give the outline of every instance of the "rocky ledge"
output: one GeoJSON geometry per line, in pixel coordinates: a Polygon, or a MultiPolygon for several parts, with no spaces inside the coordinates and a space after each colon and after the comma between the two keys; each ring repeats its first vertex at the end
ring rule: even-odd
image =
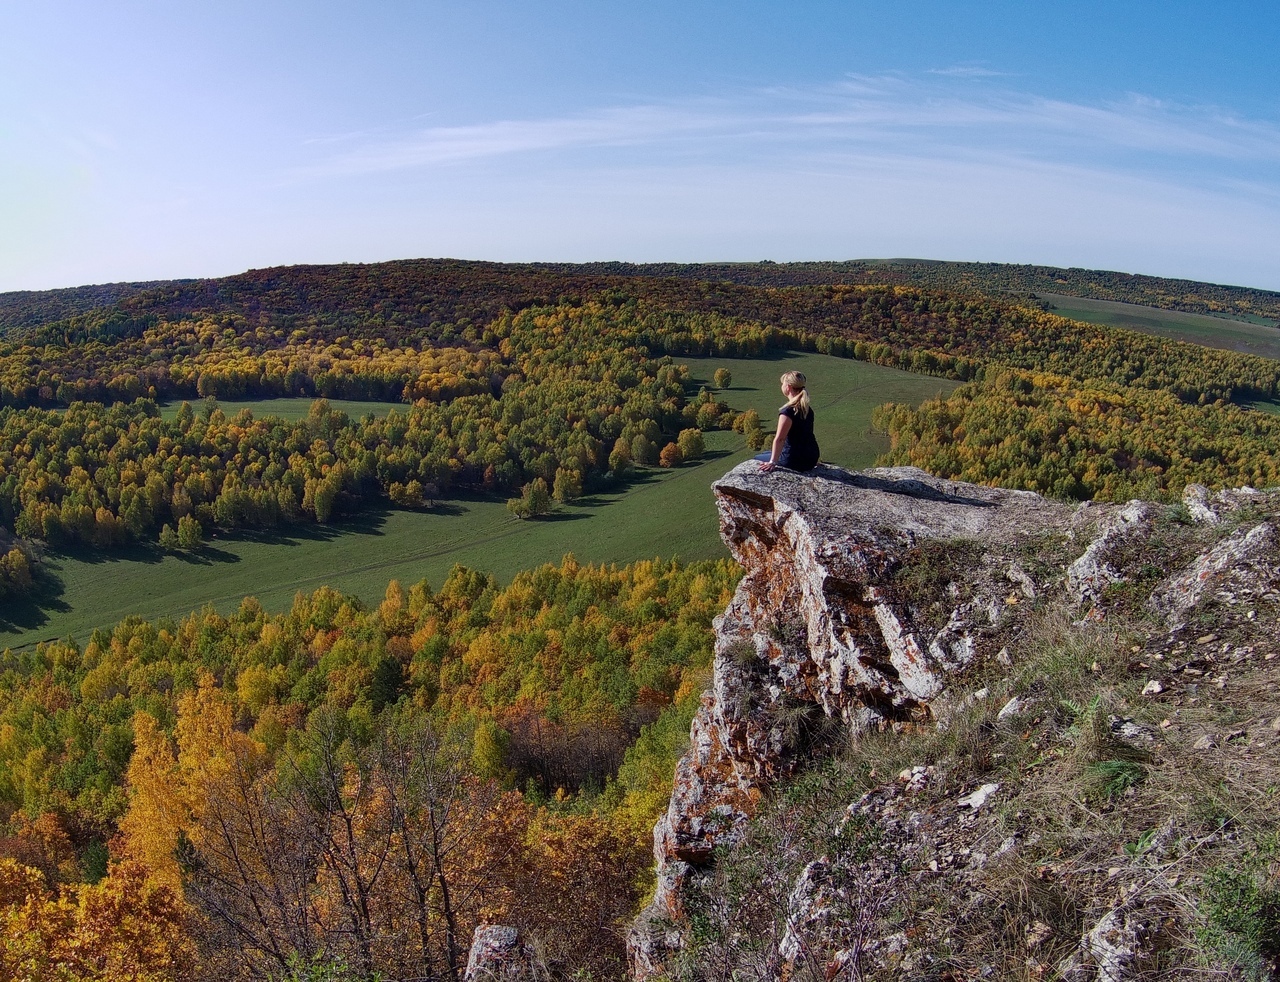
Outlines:
{"type": "MultiPolygon", "coordinates": [[[[661,974],[685,943],[687,897],[711,867],[716,850],[738,839],[770,785],[794,773],[822,741],[874,728],[903,731],[932,726],[958,704],[955,681],[980,662],[1012,663],[1020,625],[1032,608],[1059,603],[1082,623],[1105,617],[1107,600],[1133,577],[1132,566],[1144,560],[1140,546],[1169,507],[1142,503],[1069,506],[1036,495],[937,479],[915,468],[875,469],[854,473],[825,465],[804,475],[783,471],[763,474],[752,461],[738,466],[714,485],[722,535],[745,574],[729,607],[718,620],[713,682],[692,724],[690,745],[677,767],[670,806],[653,833],[658,882],[654,899],[630,931],[629,950],[636,979],[661,974]]],[[[1269,522],[1244,522],[1202,552],[1182,556],[1162,571],[1142,602],[1173,631],[1202,598],[1223,594],[1234,603],[1276,595],[1275,532],[1269,522]]],[[[1189,487],[1179,520],[1208,527],[1257,504],[1259,493],[1247,489],[1216,494],[1189,487]]]]}

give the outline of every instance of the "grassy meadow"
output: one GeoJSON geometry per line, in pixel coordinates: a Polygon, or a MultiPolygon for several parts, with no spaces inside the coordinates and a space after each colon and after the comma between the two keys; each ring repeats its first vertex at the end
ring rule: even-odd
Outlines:
{"type": "MultiPolygon", "coordinates": [[[[293,422],[307,416],[313,400],[304,398],[276,398],[259,400],[218,400],[218,405],[228,417],[234,417],[240,410],[248,408],[257,417],[274,415],[293,422]]],[[[329,405],[334,410],[343,412],[355,420],[367,415],[384,416],[392,409],[407,410],[409,404],[390,402],[364,402],[342,399],[328,399],[329,405]]],[[[161,416],[166,419],[175,419],[181,407],[182,401],[175,401],[160,406],[161,416]]],[[[199,411],[203,405],[204,400],[189,400],[195,410],[199,411]]]]}
{"type": "Polygon", "coordinates": [[[1039,296],[1053,305],[1053,313],[1076,320],[1137,331],[1143,333],[1220,349],[1236,351],[1280,360],[1280,329],[1262,318],[1244,320],[1175,311],[1118,302],[1040,293],[1039,296]]]}
{"type": "MultiPolygon", "coordinates": [[[[719,536],[710,485],[718,476],[748,456],[743,438],[734,432],[707,433],[708,458],[675,470],[645,469],[625,488],[586,497],[542,520],[520,521],[507,512],[504,500],[472,496],[450,500],[427,512],[380,509],[328,526],[302,525],[273,532],[219,534],[196,556],[167,555],[144,545],[108,554],[88,552],[48,555],[45,565],[56,581],[51,591],[29,603],[9,605],[0,617],[0,646],[15,647],[69,635],[82,640],[96,627],[108,626],[133,613],[147,617],[180,616],[209,602],[222,611],[233,609],[245,595],[254,595],[270,610],[286,609],[297,591],[310,591],[325,584],[375,603],[391,578],[410,584],[424,578],[437,588],[455,562],[490,572],[506,583],[517,572],[574,553],[581,561],[620,563],[659,556],[693,560],[728,556],[719,536]]],[[[684,358],[696,380],[708,383],[717,367],[733,372],[733,385],[720,395],[736,409],[754,408],[769,422],[781,401],[776,379],[784,370],[799,369],[809,377],[824,459],[848,467],[868,467],[886,446],[884,436],[870,431],[871,409],[886,401],[917,403],[954,387],[955,383],[829,356],[789,353],[761,360],[684,358]]],[[[259,415],[306,416],[310,399],[219,403],[230,416],[246,406],[259,415]]],[[[395,404],[329,401],[353,416],[385,412],[395,404]]]]}

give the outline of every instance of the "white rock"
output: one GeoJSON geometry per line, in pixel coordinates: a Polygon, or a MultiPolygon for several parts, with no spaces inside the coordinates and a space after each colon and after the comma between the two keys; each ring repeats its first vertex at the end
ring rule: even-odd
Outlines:
{"type": "Polygon", "coordinates": [[[957,807],[967,807],[975,811],[981,808],[986,802],[1001,786],[997,783],[988,783],[981,786],[971,794],[961,798],[957,802],[957,807]]]}
{"type": "Polygon", "coordinates": [[[1019,714],[1023,711],[1025,702],[1016,696],[1007,701],[997,714],[997,720],[999,721],[1019,714]]]}
{"type": "Polygon", "coordinates": [[[1200,556],[1188,566],[1159,584],[1151,595],[1148,606],[1163,616],[1170,625],[1178,623],[1204,598],[1229,585],[1237,592],[1263,596],[1275,580],[1275,571],[1271,563],[1279,545],[1275,528],[1266,522],[1248,529],[1241,528],[1200,556]]]}
{"type": "Polygon", "coordinates": [[[1216,524],[1220,521],[1219,517],[1208,504],[1209,498],[1209,490],[1201,484],[1188,484],[1184,491],[1183,502],[1195,522],[1210,524],[1216,524]]]}

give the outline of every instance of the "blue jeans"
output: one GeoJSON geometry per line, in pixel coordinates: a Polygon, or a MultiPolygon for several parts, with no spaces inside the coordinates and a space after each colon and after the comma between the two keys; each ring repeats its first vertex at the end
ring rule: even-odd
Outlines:
{"type": "MultiPolygon", "coordinates": [[[[789,467],[790,453],[790,446],[786,445],[783,449],[775,466],[785,467],[789,467]]],[[[755,456],[753,459],[757,461],[768,462],[771,457],[771,452],[765,452],[755,456]]]]}

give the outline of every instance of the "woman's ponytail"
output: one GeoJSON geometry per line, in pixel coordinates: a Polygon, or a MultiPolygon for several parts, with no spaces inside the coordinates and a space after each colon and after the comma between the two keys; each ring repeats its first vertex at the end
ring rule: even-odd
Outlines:
{"type": "Polygon", "coordinates": [[[796,409],[801,418],[807,418],[810,414],[811,409],[809,396],[807,390],[807,378],[802,372],[790,371],[783,374],[780,379],[780,383],[792,389],[796,394],[788,400],[788,404],[796,409]]]}

